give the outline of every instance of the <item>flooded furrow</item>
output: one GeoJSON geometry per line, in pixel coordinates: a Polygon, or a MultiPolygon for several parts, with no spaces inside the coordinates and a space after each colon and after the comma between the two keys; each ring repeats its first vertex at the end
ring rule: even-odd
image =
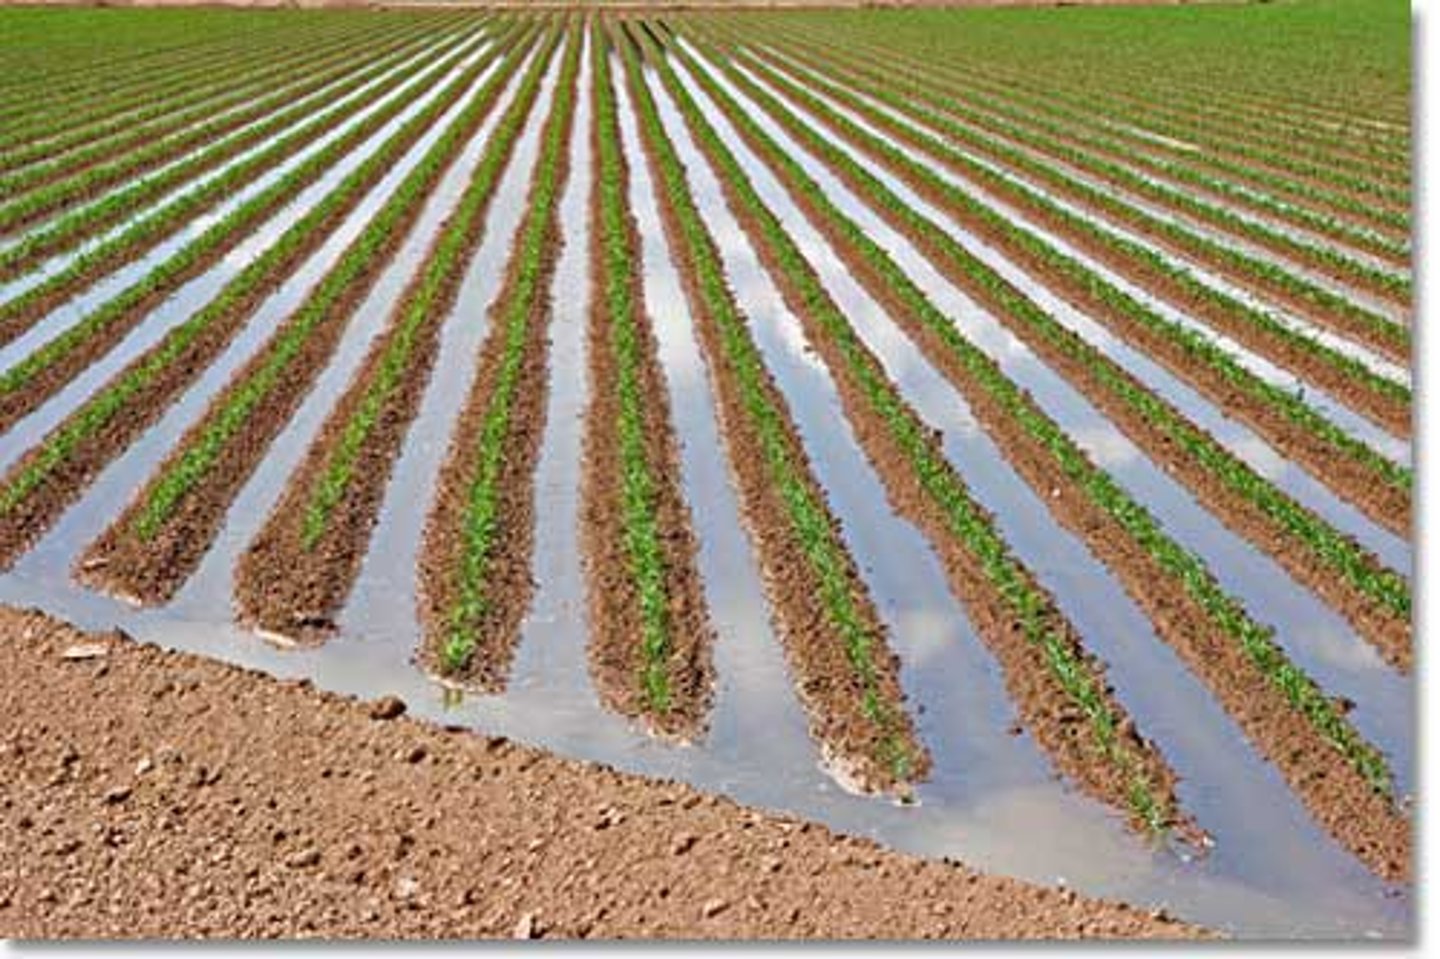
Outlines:
{"type": "MultiPolygon", "coordinates": [[[[275,131],[272,136],[243,149],[226,160],[144,204],[131,215],[81,242],[71,250],[49,257],[13,280],[0,283],[0,306],[11,301],[91,255],[94,250],[120,237],[181,197],[200,193],[206,186],[270,149],[274,144],[314,121],[318,116],[366,101],[377,87],[419,61],[435,57],[439,51],[458,45],[454,37],[445,37],[418,50],[390,58],[394,61],[382,73],[335,100],[327,99],[334,88],[351,80],[349,75],[338,78],[321,89],[282,109],[286,112],[309,106],[307,113],[288,125],[275,131]]],[[[241,187],[205,213],[176,226],[177,232],[146,256],[154,264],[162,247],[171,253],[184,243],[176,240],[187,233],[192,238],[299,163],[356,122],[360,122],[384,101],[380,99],[361,108],[353,118],[343,121],[336,130],[324,134],[292,156],[241,187]]],[[[103,208],[112,195],[106,193],[92,203],[57,218],[103,208]]],[[[18,240],[42,234],[55,224],[47,221],[18,240]]],[[[120,184],[113,193],[130,189],[135,183],[120,184]]]]}
{"type": "MultiPolygon", "coordinates": [[[[1131,162],[1115,145],[1094,145],[1073,130],[1056,130],[1054,122],[1028,113],[1023,121],[998,111],[976,106],[967,89],[965,107],[985,117],[991,125],[1024,129],[1028,122],[1042,138],[1054,140],[1102,163],[1113,163],[1147,186],[1179,196],[1179,202],[1192,201],[1210,207],[1223,217],[1232,217],[1242,224],[1274,232],[1288,240],[1352,260],[1356,264],[1398,278],[1408,278],[1408,271],[1385,257],[1281,217],[1276,212],[1237,205],[1170,174],[1147,169],[1147,164],[1131,162]]],[[[1210,224],[1191,213],[1139,195],[1100,176],[1087,173],[1069,161],[1017,140],[1012,132],[1002,132],[942,109],[946,116],[972,132],[991,139],[1032,159],[1063,171],[1066,176],[1105,191],[1121,201],[1220,242],[1242,244],[1260,258],[1288,257],[1210,224]]],[[[845,88],[879,110],[880,104],[838,75],[826,75],[774,43],[760,42],[752,46],[808,75],[820,77],[845,88]]],[[[865,72],[893,68],[894,64],[877,64],[873,55],[865,59],[865,72]]],[[[899,116],[898,112],[885,108],[886,115],[899,116]]],[[[855,68],[853,61],[845,64],[847,70],[855,68]]],[[[956,94],[952,86],[942,92],[956,94]]]]}
{"type": "Polygon", "coordinates": [[[813,785],[817,776],[824,776],[825,788],[832,788],[820,751],[811,739],[766,599],[762,574],[745,525],[718,416],[719,405],[692,316],[655,201],[653,174],[640,146],[625,84],[617,84],[622,147],[629,157],[629,194],[638,232],[644,292],[679,446],[681,490],[692,508],[699,549],[697,560],[717,636],[714,645],[717,687],[704,749],[718,758],[773,772],[777,798],[798,784],[813,785]]]}
{"type": "MultiPolygon", "coordinates": [[[[1257,376],[1293,389],[1289,382],[1302,383],[1312,404],[1342,425],[1352,419],[1368,425],[1371,431],[1382,431],[1316,385],[1285,370],[1136,283],[1043,226],[1011,204],[942,163],[934,163],[904,143],[821,90],[808,87],[807,92],[837,114],[889,146],[932,167],[934,174],[981,199],[985,204],[1165,318],[1204,334],[1257,376]]],[[[986,170],[1030,192],[1070,214],[1082,218],[1109,235],[1143,248],[1204,286],[1270,316],[1287,328],[1365,366],[1371,372],[1407,386],[1411,383],[1408,367],[1259,296],[1207,267],[1174,254],[1161,245],[1098,212],[1064,198],[1024,177],[951,142],[949,147],[986,170]]],[[[861,92],[845,89],[899,124],[928,136],[939,135],[861,92]]],[[[789,105],[793,102],[742,63],[736,67],[789,105]]],[[[871,171],[889,184],[894,175],[880,168],[871,171]]]]}
{"type": "MultiPolygon", "coordinates": [[[[142,484],[186,430],[202,415],[212,400],[267,339],[272,331],[305,300],[314,286],[324,276],[447,125],[464,106],[464,97],[440,117],[367,194],[336,230],[293,272],[285,284],[261,303],[226,348],[167,411],[102,472],[88,490],[16,565],[15,575],[46,581],[64,577],[81,549],[94,540],[142,484]]],[[[471,92],[485,82],[477,77],[471,92]]],[[[217,608],[229,610],[227,598],[217,608]]]]}
{"type": "MultiPolygon", "coordinates": [[[[835,257],[753,156],[746,157],[747,169],[825,278],[828,288],[910,398],[943,430],[950,459],[966,465],[967,477],[1002,521],[1007,536],[1058,593],[1070,614],[1111,665],[1109,673],[1127,705],[1133,705],[1142,730],[1157,736],[1182,773],[1182,799],[1218,842],[1203,867],[1206,873],[1282,889],[1302,902],[1320,896],[1327,902],[1364,897],[1380,902],[1382,887],[1315,826],[1276,771],[1256,755],[1237,728],[1171,651],[1155,639],[1147,622],[1116,583],[1074,539],[1045,521],[1047,510],[1006,468],[1000,454],[977,430],[958,394],[916,358],[913,346],[890,325],[879,307],[856,286],[842,262],[835,257]],[[1285,864],[1291,849],[1306,848],[1317,872],[1295,878],[1285,864]]],[[[1346,908],[1364,913],[1371,905],[1351,901],[1346,908]]],[[[739,143],[738,133],[725,129],[726,143],[739,143]]],[[[944,763],[944,750],[936,749],[937,764],[944,763]]]]}
{"type": "MultiPolygon", "coordinates": [[[[1024,215],[1003,203],[986,199],[987,205],[1019,224],[1059,252],[1072,259],[1168,321],[1201,334],[1230,355],[1241,366],[1261,380],[1303,397],[1304,401],[1340,429],[1393,462],[1408,467],[1412,461],[1410,444],[1350,409],[1341,402],[1201,323],[1184,311],[1176,309],[1139,286],[1128,282],[1053,234],[1032,226],[1024,215]]],[[[973,255],[1030,297],[1038,297],[1045,286],[953,220],[955,219],[919,196],[890,171],[871,166],[869,172],[919,213],[940,224],[973,255]]],[[[740,72],[798,115],[809,116],[785,95],[740,65],[740,72]]],[[[856,152],[845,143],[835,145],[853,156],[856,152]]]]}
{"type": "MultiPolygon", "coordinates": [[[[1088,800],[1054,793],[1049,764],[1028,737],[1018,739],[1009,731],[1016,718],[999,672],[950,589],[940,564],[918,529],[888,511],[886,493],[848,426],[834,382],[810,349],[798,320],[786,307],[724,199],[718,180],[695,146],[665,91],[655,84],[658,105],[688,173],[695,199],[716,239],[732,291],[751,323],[752,335],[791,408],[816,473],[842,523],[843,534],[891,628],[892,640],[900,656],[907,699],[915,703],[922,736],[934,753],[935,771],[918,789],[918,796],[973,806],[988,802],[996,793],[1022,793],[1027,808],[1049,807],[1049,815],[1074,815],[1088,800]]],[[[1092,824],[1107,818],[1089,809],[1077,814],[1092,824]]]]}
{"type": "MultiPolygon", "coordinates": [[[[185,223],[148,253],[73,294],[11,341],[0,346],[0,370],[11,366],[136,283],[225,218],[358,127],[406,93],[407,87],[402,87],[364,106],[361,110],[250,183],[210,211],[185,223]]],[[[253,232],[258,236],[283,233],[283,225],[325,192],[325,184],[332,186],[344,177],[335,173],[354,166],[372,144],[379,143],[430,100],[429,95],[417,98],[351,154],[319,178],[253,232]]],[[[464,59],[433,87],[437,90],[485,53],[488,43],[470,49],[464,59]]],[[[247,247],[244,243],[227,253],[225,262],[244,264],[260,241],[252,239],[247,247]]],[[[186,286],[172,294],[172,300],[187,296],[186,286]]],[[[419,57],[428,59],[433,53],[428,51],[419,57]]]]}
{"type": "MultiPolygon", "coordinates": [[[[97,388],[209,302],[251,262],[274,243],[285,231],[365,161],[368,154],[432,101],[446,83],[460,75],[480,54],[475,50],[426,95],[415,100],[256,229],[217,264],[185,284],[130,331],[114,348],[90,365],[50,399],[0,437],[0,470],[8,469],[19,455],[36,443],[97,388]]],[[[370,213],[380,204],[373,190],[359,209],[370,213]]],[[[439,135],[439,127],[430,127],[421,141],[428,145],[439,135]]],[[[298,301],[293,287],[283,292],[293,303],[298,301]]],[[[397,181],[393,171],[385,178],[392,188],[397,181]]],[[[481,71],[482,77],[490,74],[494,67],[481,71]]],[[[260,329],[252,320],[247,329],[260,329]]]]}
{"type": "MultiPolygon", "coordinates": [[[[1300,467],[1287,459],[1244,424],[1235,420],[1156,361],[1118,337],[1046,287],[1031,282],[1011,264],[1005,275],[1051,316],[1098,349],[1272,483],[1348,535],[1354,536],[1391,568],[1409,576],[1414,554],[1407,540],[1379,526],[1300,467]]],[[[844,212],[881,245],[936,304],[952,316],[964,317],[978,311],[973,302],[938,272],[933,265],[822,164],[813,163],[806,170],[844,212]]],[[[966,330],[967,335],[988,349],[1003,366],[1018,355],[1011,352],[1012,335],[991,323],[966,330]]],[[[808,155],[783,129],[757,110],[754,116],[766,133],[798,157],[808,155]]],[[[913,194],[910,199],[920,211],[940,223],[942,215],[913,194]]],[[[958,228],[952,234],[969,248],[988,249],[958,228]]],[[[711,76],[734,97],[744,98],[722,75],[714,72],[711,76]]],[[[1008,265],[1004,258],[993,254],[987,262],[998,270],[1008,265]]],[[[887,185],[898,190],[904,186],[891,180],[887,185]]]]}
{"type": "MultiPolygon", "coordinates": [[[[1233,533],[1194,500],[1193,496],[1144,456],[1118,428],[985,312],[955,292],[967,327],[983,331],[974,341],[1101,467],[1139,503],[1151,511],[1178,541],[1196,553],[1208,566],[1221,585],[1260,621],[1276,626],[1278,642],[1329,692],[1363,703],[1349,716],[1356,727],[1389,755],[1402,795],[1414,789],[1411,731],[1414,707],[1413,690],[1407,678],[1389,668],[1337,613],[1287,575],[1274,561],[1233,533]]],[[[890,231],[878,229],[875,240],[902,252],[904,263],[921,259],[919,253],[890,231]]],[[[865,204],[831,180],[828,194],[850,214],[865,204]]],[[[923,361],[917,352],[908,357],[901,353],[896,361],[918,367],[923,361]]],[[[776,137],[797,155],[804,155],[797,143],[776,137]]],[[[974,463],[973,454],[955,456],[956,463],[974,463]]]]}

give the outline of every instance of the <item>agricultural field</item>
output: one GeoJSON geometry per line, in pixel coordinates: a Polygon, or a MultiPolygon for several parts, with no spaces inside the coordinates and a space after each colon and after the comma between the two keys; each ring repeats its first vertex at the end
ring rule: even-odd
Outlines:
{"type": "Polygon", "coordinates": [[[807,818],[898,850],[1148,908],[1233,936],[1403,938],[1412,934],[1416,778],[1413,571],[1410,8],[1398,0],[1298,0],[1250,5],[799,11],[418,8],[335,11],[0,9],[0,602],[363,697],[401,696],[415,714],[807,818]]]}

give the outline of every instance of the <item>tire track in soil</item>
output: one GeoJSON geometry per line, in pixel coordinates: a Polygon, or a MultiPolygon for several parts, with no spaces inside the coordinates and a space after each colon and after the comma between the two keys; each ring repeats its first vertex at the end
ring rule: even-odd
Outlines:
{"type": "Polygon", "coordinates": [[[1211,618],[1134,539],[1072,484],[1055,485],[1053,456],[1023,429],[1010,411],[982,391],[968,391],[963,382],[956,385],[964,392],[974,392],[970,407],[1021,476],[1046,501],[1057,521],[1073,532],[1115,573],[1133,599],[1154,623],[1157,631],[1224,704],[1255,746],[1277,766],[1318,822],[1376,873],[1387,879],[1409,880],[1412,856],[1410,823],[1387,798],[1375,791],[1253,667],[1240,648],[1217,631],[1197,626],[1211,618]]]}
{"type": "Polygon", "coordinates": [[[572,133],[582,33],[572,25],[551,112],[540,134],[544,152],[536,167],[501,287],[490,308],[489,332],[479,354],[475,382],[454,428],[448,454],[439,474],[435,500],[427,519],[419,562],[417,599],[422,630],[419,658],[423,667],[448,679],[492,693],[505,689],[523,618],[533,596],[532,557],[534,542],[534,474],[546,426],[549,343],[552,312],[551,287],[562,244],[558,208],[570,173],[567,146],[572,133]],[[484,480],[497,500],[488,529],[492,542],[477,573],[480,609],[457,623],[465,588],[456,580],[470,572],[466,559],[474,487],[484,480]],[[482,472],[481,438],[487,438],[487,421],[499,403],[507,407],[504,430],[495,441],[504,451],[491,477],[482,472]],[[463,664],[447,659],[447,644],[458,635],[468,647],[463,664]],[[507,353],[513,341],[521,342],[517,372],[505,383],[507,353]],[[538,262],[529,261],[527,239],[538,236],[538,262]]]}
{"type": "Polygon", "coordinates": [[[484,234],[489,205],[533,104],[560,35],[550,35],[527,69],[518,94],[496,128],[464,198],[445,223],[393,313],[391,325],[373,345],[363,365],[339,401],[263,527],[236,562],[234,590],[239,621],[283,642],[321,643],[336,632],[335,618],[358,574],[395,461],[420,402],[437,354],[440,327],[453,311],[464,267],[484,234]],[[368,411],[373,412],[369,427],[348,450],[351,470],[313,540],[306,542],[307,519],[333,466],[354,442],[355,424],[368,411]],[[404,367],[391,369],[398,356],[404,367]]]}
{"type": "MultiPolygon", "coordinates": [[[[830,771],[851,789],[908,795],[908,783],[925,778],[931,762],[913,727],[899,680],[899,663],[886,638],[887,631],[849,552],[839,547],[844,577],[850,585],[849,601],[872,647],[873,686],[866,688],[849,656],[846,642],[823,601],[824,589],[800,536],[789,517],[790,508],[768,461],[763,428],[752,413],[736,364],[752,358],[730,356],[722,320],[703,292],[674,201],[658,178],[653,183],[663,229],[679,271],[719,405],[717,414],[776,624],[813,737],[820,745],[830,771]],[[891,722],[883,724],[866,713],[862,704],[872,695],[891,722]]],[[[840,543],[839,525],[829,507],[774,378],[759,359],[748,333],[741,333],[755,362],[760,400],[777,413],[771,423],[806,495],[823,510],[831,540],[840,543]]],[[[649,135],[641,137],[651,170],[660,169],[659,147],[649,135]]],[[[727,288],[725,308],[743,330],[745,323],[727,288]]]]}
{"type": "Polygon", "coordinates": [[[592,61],[590,244],[591,305],[586,336],[590,386],[582,444],[581,531],[588,608],[591,621],[589,657],[591,676],[603,704],[621,715],[642,718],[655,733],[682,739],[699,736],[710,706],[713,681],[711,650],[714,639],[697,564],[698,545],[680,483],[682,468],[668,395],[644,290],[640,238],[629,203],[633,180],[616,118],[602,109],[601,102],[616,103],[609,62],[611,48],[605,28],[597,26],[591,35],[592,61]],[[616,343],[622,324],[631,327],[637,357],[634,371],[645,423],[643,453],[651,483],[651,503],[660,537],[670,652],[664,666],[673,708],[661,715],[652,709],[643,681],[645,670],[643,597],[632,568],[624,522],[625,478],[620,436],[622,357],[616,343]],[[607,177],[613,177],[623,206],[619,236],[612,236],[603,194],[607,177]],[[622,245],[631,268],[627,276],[616,273],[607,256],[608,244],[622,245]],[[623,286],[630,315],[619,315],[610,301],[614,287],[623,286]]]}
{"type": "MultiPolygon", "coordinates": [[[[957,538],[946,515],[909,465],[907,458],[847,367],[846,349],[827,330],[816,314],[818,308],[842,315],[807,263],[819,301],[789,278],[781,262],[782,251],[767,240],[760,219],[717,165],[713,145],[696,135],[697,147],[708,157],[725,194],[728,206],[791,312],[801,322],[807,341],[830,371],[856,437],[883,484],[891,508],[922,531],[939,558],[952,591],[962,602],[973,626],[1001,666],[1007,689],[1024,723],[1058,769],[1094,797],[1127,814],[1132,827],[1143,830],[1157,824],[1145,822],[1131,805],[1134,770],[1126,772],[1102,754],[1082,720],[1081,705],[1063,687],[1048,662],[1046,649],[1024,636],[998,584],[985,575],[979,559],[957,538]]],[[[1199,843],[1202,833],[1180,808],[1175,793],[1176,777],[1153,742],[1143,738],[1105,680],[1104,669],[1032,574],[1017,562],[1027,588],[1044,601],[1043,623],[1082,669],[1119,728],[1117,750],[1128,756],[1163,807],[1161,826],[1188,842],[1199,843]]],[[[927,442],[933,458],[964,488],[934,437],[927,442]]],[[[879,372],[881,364],[856,337],[853,349],[864,364],[879,372]]],[[[994,525],[989,513],[972,501],[971,508],[988,525],[994,525]]],[[[662,66],[662,76],[673,97],[677,88],[662,66]]],[[[694,118],[682,110],[694,134],[694,118]]]]}
{"type": "MultiPolygon", "coordinates": [[[[369,247],[363,267],[346,278],[342,292],[323,307],[320,316],[268,391],[257,401],[238,430],[227,437],[202,476],[153,531],[143,528],[150,505],[165,483],[230,415],[231,411],[285,349],[285,340],[317,309],[310,301],[296,309],[212,402],[116,520],[77,560],[76,576],[89,586],[148,605],[168,601],[191,575],[213,543],[231,505],[330,360],[353,315],[419,217],[429,196],[493,109],[514,66],[528,48],[513,35],[496,48],[510,51],[446,136],[442,161],[434,166],[411,197],[391,199],[404,207],[378,244],[369,247]]],[[[364,250],[368,241],[363,234],[347,252],[364,250]]],[[[316,296],[331,282],[327,279],[316,285],[316,296]]]]}

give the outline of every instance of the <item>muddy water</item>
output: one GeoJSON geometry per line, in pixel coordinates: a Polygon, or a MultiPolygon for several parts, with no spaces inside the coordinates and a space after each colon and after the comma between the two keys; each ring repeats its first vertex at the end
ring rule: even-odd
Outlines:
{"type": "MultiPolygon", "coordinates": [[[[1170,535],[1201,558],[1229,593],[1239,599],[1257,621],[1276,627],[1277,638],[1295,662],[1332,695],[1343,695],[1362,704],[1350,717],[1358,729],[1389,755],[1402,794],[1413,789],[1412,729],[1414,714],[1413,686],[1408,679],[1390,669],[1347,622],[1307,589],[1293,581],[1275,561],[1227,529],[1183,488],[1150,460],[1078,392],[973,303],[961,302],[965,325],[982,331],[976,341],[1086,453],[1138,502],[1155,516],[1170,535]]],[[[835,183],[828,194],[854,208],[860,201],[835,183]]],[[[918,351],[901,351],[897,361],[917,368],[922,362],[918,351]]],[[[886,238],[913,260],[918,253],[892,234],[886,238]]],[[[960,455],[954,462],[967,465],[972,459],[960,455]]],[[[799,147],[785,140],[792,153],[799,147]]]]}
{"type": "MultiPolygon", "coordinates": [[[[365,156],[419,112],[440,89],[438,84],[431,94],[417,100],[329,170],[251,234],[217,264],[183,286],[143,320],[118,345],[47,402],[0,438],[0,469],[7,466],[44,435],[119,370],[214,298],[230,280],[283,235],[293,222],[315,205],[365,160],[365,156]]],[[[253,344],[271,327],[254,319],[239,336],[235,345],[253,344]]],[[[278,301],[297,305],[304,288],[292,279],[283,286],[278,301]]],[[[383,201],[383,193],[371,192],[358,211],[372,213],[383,201]]],[[[344,232],[353,238],[364,224],[353,215],[347,219],[344,232]]],[[[429,145],[439,134],[439,127],[433,125],[421,141],[429,145]]],[[[393,171],[385,179],[387,191],[399,182],[393,171]]]]}
{"type": "MultiPolygon", "coordinates": [[[[231,196],[204,215],[195,218],[141,258],[118,269],[52,311],[21,336],[0,348],[0,368],[9,366],[130,287],[228,215],[322,151],[399,96],[411,96],[409,85],[376,100],[231,196]]],[[[362,161],[366,151],[398,128],[429,99],[427,95],[405,109],[358,149],[319,178],[267,221],[256,234],[274,239],[313,201],[341,181],[347,172],[362,161]]],[[[209,273],[219,275],[228,263],[233,274],[249,260],[258,241],[252,241],[227,253],[225,260],[209,273]]],[[[485,49],[477,45],[463,61],[471,64],[485,49]]],[[[188,297],[190,286],[185,286],[171,300],[188,297]]],[[[201,282],[203,276],[191,281],[191,286],[201,282]]],[[[447,75],[453,77],[463,66],[447,75]]]]}
{"type": "MultiPolygon", "coordinates": [[[[1199,884],[1186,892],[1235,910],[1246,896],[1226,883],[1262,889],[1277,899],[1254,901],[1254,915],[1290,910],[1280,898],[1321,902],[1348,909],[1381,893],[1376,883],[1315,826],[1276,771],[1253,753],[1234,724],[1152,631],[1119,586],[1072,537],[1049,522],[1046,509],[1008,469],[997,451],[977,429],[960,396],[930,368],[849,275],[845,267],[787,198],[783,190],[693,83],[686,84],[751,175],[752,181],[819,271],[829,291],[918,411],[933,425],[943,428],[947,456],[961,469],[976,496],[993,512],[1017,553],[1055,593],[1066,612],[1109,666],[1109,678],[1145,733],[1156,738],[1181,776],[1180,799],[1214,838],[1217,846],[1203,863],[1182,864],[1168,857],[1156,857],[1152,881],[1165,886],[1199,884]]],[[[698,161],[685,157],[700,196],[708,195],[698,161]]],[[[973,304],[967,320],[980,316],[973,304]]],[[[1065,818],[1065,831],[1079,826],[1065,818]]],[[[712,223],[722,222],[706,207],[712,223]]],[[[803,352],[792,362],[806,363],[803,352]]]]}
{"type": "MultiPolygon", "coordinates": [[[[1054,234],[1034,224],[1025,214],[947,169],[933,165],[934,172],[943,179],[983,199],[985,203],[1065,255],[1070,257],[1164,318],[1206,336],[1254,375],[1289,391],[1304,395],[1306,402],[1346,431],[1396,462],[1410,465],[1410,445],[1347,407],[1342,402],[1251,351],[1123,277],[1054,234]]],[[[888,171],[873,167],[870,171],[913,207],[960,235],[966,235],[966,247],[1005,276],[1020,272],[1011,265],[1008,273],[1001,265],[1005,259],[968,235],[945,214],[937,212],[888,171]]],[[[914,151],[875,128],[853,112],[816,91],[815,96],[831,108],[886,143],[912,155],[914,151]]],[[[787,96],[766,84],[742,65],[738,68],[794,110],[796,106],[787,96]]],[[[1140,238],[1108,223],[1104,228],[1117,235],[1147,246],[1140,238]]],[[[1089,215],[1039,190],[1034,191],[1079,215],[1089,215]]],[[[1016,284],[1028,292],[1035,282],[1027,280],[1016,284]]]]}
{"type": "MultiPolygon", "coordinates": [[[[309,103],[312,111],[267,139],[243,150],[235,156],[150,202],[135,214],[66,253],[53,256],[15,280],[0,284],[0,303],[12,300],[66,269],[98,247],[122,235],[139,223],[152,218],[182,195],[192,194],[268,149],[277,141],[308,125],[320,115],[341,106],[367,100],[378,85],[420,59],[432,57],[441,46],[452,42],[453,37],[441,37],[419,49],[388,58],[392,64],[380,75],[339,99],[330,100],[330,92],[349,77],[341,77],[299,101],[284,106],[285,111],[309,103]]],[[[241,188],[204,215],[189,221],[177,235],[193,237],[274,181],[332,139],[326,139],[241,188]]],[[[172,240],[151,252],[147,258],[153,265],[183,245],[172,240]]],[[[54,220],[39,225],[24,236],[38,235],[53,226],[54,220]]],[[[384,102],[384,97],[363,108],[366,116],[384,102]]],[[[128,181],[116,187],[116,192],[127,189],[138,181],[128,181]]],[[[222,144],[244,134],[242,130],[222,140],[222,144]]],[[[94,206],[106,203],[111,193],[96,200],[94,206]]],[[[348,121],[340,125],[347,129],[352,124],[348,121]]]]}

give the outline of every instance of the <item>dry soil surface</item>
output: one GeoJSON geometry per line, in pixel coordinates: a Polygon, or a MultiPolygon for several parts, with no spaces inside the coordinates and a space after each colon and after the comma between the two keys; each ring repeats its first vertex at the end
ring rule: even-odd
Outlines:
{"type": "Polygon", "coordinates": [[[406,718],[399,700],[357,701],[217,662],[141,644],[119,633],[86,634],[35,611],[0,609],[0,937],[299,936],[440,937],[1193,937],[1199,931],[1161,915],[903,855],[804,822],[755,811],[674,783],[641,779],[467,731],[447,729],[406,718]]]}

